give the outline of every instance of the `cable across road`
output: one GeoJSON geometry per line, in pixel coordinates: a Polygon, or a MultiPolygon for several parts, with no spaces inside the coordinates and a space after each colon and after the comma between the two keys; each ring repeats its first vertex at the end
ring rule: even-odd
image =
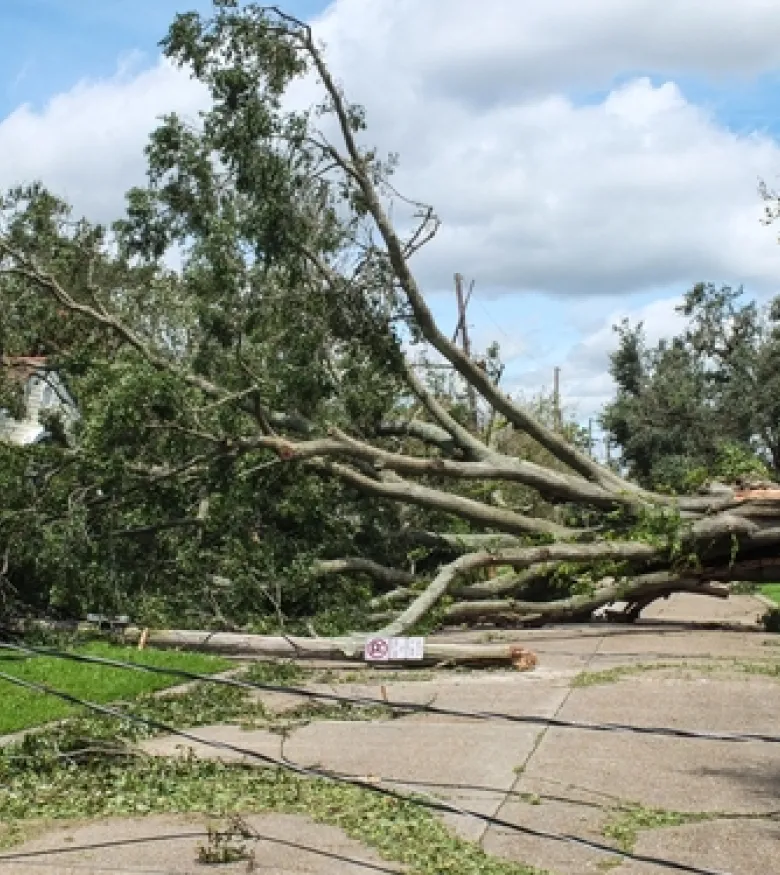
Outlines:
{"type": "MultiPolygon", "coordinates": [[[[692,875],[730,875],[720,870],[713,870],[637,853],[622,851],[604,843],[567,833],[555,833],[527,826],[459,806],[445,800],[410,795],[357,776],[340,774],[314,766],[304,766],[287,759],[270,756],[249,748],[214,739],[206,738],[155,719],[87,700],[44,684],[16,677],[0,670],[0,679],[25,689],[51,696],[99,714],[163,732],[196,744],[227,752],[302,776],[343,784],[432,811],[471,817],[491,826],[539,839],[581,846],[595,851],[692,875]]],[[[3,648],[29,652],[30,648],[3,643],[3,648]]],[[[136,667],[131,662],[127,666],[136,667]]]]}
{"type": "Polygon", "coordinates": [[[76,653],[50,648],[6,642],[0,642],[0,648],[35,655],[43,655],[72,661],[169,676],[188,681],[194,681],[255,691],[290,694],[313,700],[368,706],[378,706],[395,711],[414,713],[426,713],[467,719],[490,720],[557,728],[599,732],[614,732],[721,742],[780,744],[780,735],[768,733],[731,732],[711,730],[695,730],[676,727],[628,724],[617,722],[596,722],[569,720],[539,715],[521,715],[502,712],[450,708],[426,703],[391,701],[376,697],[340,694],[308,689],[304,687],[273,684],[237,678],[215,676],[174,668],[168,668],[76,653]]]}

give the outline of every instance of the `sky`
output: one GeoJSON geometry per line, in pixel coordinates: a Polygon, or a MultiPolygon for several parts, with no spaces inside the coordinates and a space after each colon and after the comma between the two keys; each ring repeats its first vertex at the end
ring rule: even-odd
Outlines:
{"type": "MultiPolygon", "coordinates": [[[[433,205],[443,224],[435,239],[413,259],[413,268],[442,327],[449,332],[457,321],[452,274],[459,272],[475,285],[467,319],[476,351],[498,340],[506,364],[505,389],[527,398],[551,388],[553,369],[560,366],[563,403],[582,422],[595,417],[614,392],[607,366],[616,341],[612,326],[624,317],[643,322],[652,342],[681,328],[674,306],[696,281],[744,285],[747,297],[765,301],[780,291],[780,228],[762,226],[758,179],[780,188],[780,4],[773,0],[587,0],[479,0],[287,0],[284,10],[308,20],[327,46],[326,57],[350,99],[366,106],[369,143],[401,157],[394,183],[405,196],[433,205]]],[[[90,219],[108,222],[122,213],[124,191],[144,180],[143,147],[159,116],[171,110],[193,117],[205,102],[200,87],[161,60],[158,44],[175,13],[211,8],[204,0],[2,0],[0,15],[0,189],[39,179],[90,219]]],[[[317,98],[310,81],[292,95],[297,102],[317,98]]]]}

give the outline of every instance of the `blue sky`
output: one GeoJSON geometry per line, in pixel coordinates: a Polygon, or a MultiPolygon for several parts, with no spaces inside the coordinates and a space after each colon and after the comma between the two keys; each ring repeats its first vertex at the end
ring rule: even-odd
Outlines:
{"type": "MultiPolygon", "coordinates": [[[[209,2],[172,2],[168,0],[5,0],[0,5],[0,78],[5,85],[0,98],[0,118],[22,102],[43,103],[54,93],[68,89],[85,77],[96,78],[113,75],[118,59],[129,53],[141,52],[152,59],[158,52],[158,44],[175,14],[193,10],[206,11],[211,7],[209,2]]],[[[286,10],[300,17],[307,18],[321,12],[327,4],[321,0],[294,0],[284,5],[286,10]]]]}
{"type": "MultiPolygon", "coordinates": [[[[755,131],[764,131],[775,134],[780,133],[780,71],[758,75],[728,75],[705,77],[682,74],[676,76],[675,80],[687,98],[697,104],[710,109],[721,124],[738,133],[749,133],[755,131]]],[[[634,70],[615,77],[613,85],[640,76],[648,76],[657,86],[667,79],[651,70],[634,70]]],[[[576,100],[583,102],[598,101],[604,98],[610,89],[601,89],[591,92],[582,92],[574,88],[572,92],[576,100]]]]}
{"type": "MultiPolygon", "coordinates": [[[[564,393],[582,420],[595,414],[611,390],[606,371],[614,321],[624,315],[644,319],[653,338],[675,329],[674,300],[696,280],[742,283],[761,300],[775,293],[780,261],[775,231],[759,227],[758,175],[772,183],[780,179],[780,40],[780,10],[760,0],[667,1],[662,15],[645,0],[546,0],[545,4],[525,4],[512,0],[482,0],[476,24],[471,0],[447,0],[447,17],[435,0],[288,0],[283,8],[302,18],[322,17],[318,26],[351,97],[367,106],[370,134],[382,149],[400,151],[403,193],[434,203],[443,219],[442,232],[418,259],[418,274],[445,329],[456,321],[451,275],[458,270],[477,283],[469,319],[477,348],[497,339],[506,352],[508,389],[530,395],[551,383],[553,366],[561,365],[564,393]]],[[[123,190],[140,180],[143,142],[161,111],[197,106],[196,98],[157,66],[158,44],[174,13],[211,7],[205,0],[3,0],[0,7],[0,188],[36,174],[91,216],[121,211],[123,190]],[[117,78],[117,69],[131,58],[130,71],[117,78]]]]}

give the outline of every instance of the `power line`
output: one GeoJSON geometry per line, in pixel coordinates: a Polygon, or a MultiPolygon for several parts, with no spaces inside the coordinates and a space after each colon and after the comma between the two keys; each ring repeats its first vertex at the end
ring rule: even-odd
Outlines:
{"type": "MultiPolygon", "coordinates": [[[[92,842],[88,844],[75,845],[70,843],[51,848],[0,854],[0,872],[4,864],[11,863],[17,866],[43,866],[53,867],[60,864],[43,862],[39,858],[61,853],[81,853],[85,851],[99,850],[135,844],[144,844],[175,840],[198,838],[207,838],[208,832],[204,830],[126,839],[119,839],[102,842],[92,842]]],[[[136,867],[118,867],[112,863],[110,867],[102,865],[69,861],[66,868],[103,873],[127,873],[127,875],[175,875],[171,869],[152,869],[136,867]]]]}
{"type": "Polygon", "coordinates": [[[603,732],[618,732],[667,737],[726,742],[780,744],[780,734],[706,731],[660,726],[647,726],[614,722],[598,723],[532,715],[521,715],[499,712],[456,709],[426,703],[404,702],[391,702],[381,698],[330,693],[293,686],[277,685],[234,678],[217,677],[185,670],[134,663],[46,648],[0,642],[0,648],[37,655],[43,655],[74,661],[177,677],[186,680],[260,691],[291,694],[310,699],[348,704],[379,706],[393,710],[483,720],[494,720],[556,728],[603,732]]]}
{"type": "Polygon", "coordinates": [[[497,329],[507,340],[512,341],[512,338],[507,332],[498,322],[496,318],[490,313],[488,309],[479,297],[475,295],[474,299],[479,305],[482,310],[497,329]]]}
{"type": "Polygon", "coordinates": [[[430,810],[472,817],[489,825],[536,838],[583,846],[610,855],[695,875],[730,875],[721,871],[702,868],[646,855],[622,851],[606,844],[567,833],[554,833],[514,823],[505,819],[464,808],[443,800],[414,797],[351,775],[343,775],[313,766],[303,766],[287,759],[272,757],[254,750],[215,739],[207,739],[152,718],[89,701],[41,683],[29,681],[0,672],[0,679],[30,690],[52,696],[103,715],[144,726],[179,737],[191,742],[226,751],[304,776],[327,780],[375,793],[382,796],[430,810]]]}
{"type": "MultiPolygon", "coordinates": [[[[39,858],[64,852],[74,853],[164,842],[172,840],[179,840],[199,838],[208,838],[209,834],[207,830],[192,831],[97,841],[76,845],[70,843],[56,847],[0,854],[0,866],[6,862],[12,862],[18,865],[41,865],[39,858]]],[[[392,868],[367,860],[350,857],[343,854],[275,836],[264,834],[251,827],[248,835],[242,831],[240,837],[242,841],[264,842],[302,851],[321,857],[352,865],[359,865],[368,870],[389,875],[395,875],[397,868],[392,868]]],[[[127,868],[118,868],[112,863],[111,868],[100,865],[68,862],[68,868],[77,868],[99,872],[124,873],[131,875],[177,875],[170,870],[162,870],[133,867],[127,868]]],[[[286,869],[285,872],[303,872],[304,870],[294,870],[286,869]]],[[[56,865],[43,862],[43,865],[56,865]]]]}

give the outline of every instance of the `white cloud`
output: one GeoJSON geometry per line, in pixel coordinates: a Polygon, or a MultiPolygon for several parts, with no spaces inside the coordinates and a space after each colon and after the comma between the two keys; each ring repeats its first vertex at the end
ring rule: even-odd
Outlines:
{"type": "Polygon", "coordinates": [[[481,0],[477,8],[471,0],[389,0],[365,4],[364,0],[337,0],[324,18],[322,30],[349,63],[360,58],[367,79],[385,79],[388,70],[399,69],[403,78],[409,72],[424,92],[478,105],[496,101],[513,101],[523,95],[545,93],[570,87],[591,88],[609,85],[614,75],[632,71],[656,72],[661,74],[702,73],[710,75],[751,74],[776,69],[780,63],[780,45],[775,37],[780,27],[780,6],[772,0],[707,0],[668,0],[663,5],[651,0],[551,0],[541,3],[519,3],[514,0],[481,0]]]}
{"type": "MultiPolygon", "coordinates": [[[[591,320],[592,325],[579,342],[574,343],[556,362],[561,368],[561,394],[564,402],[580,421],[597,416],[604,405],[614,397],[615,387],[608,371],[610,353],[617,349],[618,339],[613,327],[626,317],[633,326],[642,323],[648,347],[655,346],[661,338],[669,338],[682,332],[687,319],[675,310],[682,302],[681,296],[671,296],[640,304],[630,301],[610,309],[591,320]]],[[[530,368],[511,375],[509,389],[528,395],[541,387],[551,385],[552,366],[530,368]]]]}
{"type": "Polygon", "coordinates": [[[641,2],[553,0],[544,4],[519,4],[510,0],[485,0],[476,18],[472,2],[450,0],[445,16],[436,4],[397,0],[392,4],[337,0],[319,25],[335,70],[354,99],[368,107],[369,140],[402,156],[397,183],[405,194],[434,204],[444,223],[438,237],[417,260],[416,268],[429,291],[448,287],[453,270],[460,269],[497,294],[533,290],[567,295],[622,294],[704,279],[746,283],[766,290],[780,273],[780,247],[758,220],[762,212],[756,186],[758,177],[773,179],[780,169],[780,148],[772,137],[732,134],[700,107],[689,102],[673,80],[657,86],[642,76],[613,86],[606,96],[582,106],[566,95],[635,70],[741,72],[780,67],[780,45],[761,30],[780,22],[780,5],[678,2],[663,5],[641,2]]]}
{"type": "MultiPolygon", "coordinates": [[[[621,296],[661,289],[684,289],[696,281],[746,283],[751,290],[771,292],[780,273],[780,251],[773,231],[759,225],[758,176],[772,182],[780,171],[780,145],[768,136],[736,134],[722,127],[705,109],[689,101],[674,79],[679,74],[749,74],[780,69],[780,4],[760,0],[656,3],[645,0],[548,0],[543,4],[482,0],[477,9],[471,0],[336,0],[315,25],[328,45],[327,56],[350,97],[368,107],[369,141],[402,157],[397,183],[406,195],[431,202],[445,221],[439,235],[414,264],[427,291],[450,291],[456,269],[475,279],[481,296],[536,292],[563,296],[563,314],[596,296],[621,296]],[[601,88],[607,91],[583,104],[573,97],[601,88]],[[631,72],[660,74],[669,80],[658,85],[631,72]]],[[[54,97],[40,112],[24,105],[0,122],[0,187],[39,178],[94,219],[109,220],[121,212],[123,191],[144,179],[143,147],[158,115],[174,109],[192,117],[203,103],[201,88],[161,61],[149,69],[124,68],[109,80],[89,81],[54,97]]],[[[555,352],[567,380],[579,380],[573,394],[584,399],[602,397],[608,331],[591,327],[570,354],[555,352]]],[[[496,337],[511,358],[532,353],[527,317],[520,307],[506,341],[472,309],[478,347],[496,337]]],[[[311,82],[296,88],[296,102],[312,97],[311,82]]],[[[616,321],[609,307],[604,325],[616,321]]]]}
{"type": "Polygon", "coordinates": [[[706,279],[741,280],[763,286],[774,281],[780,267],[780,253],[773,237],[759,223],[760,208],[755,179],[773,175],[780,166],[780,150],[775,142],[759,138],[740,138],[717,127],[698,109],[685,102],[673,84],[655,88],[644,79],[615,90],[601,105],[578,107],[557,96],[531,105],[504,107],[471,119],[457,111],[439,119],[440,143],[428,156],[401,149],[409,158],[401,178],[405,188],[435,203],[445,223],[439,238],[420,259],[427,282],[434,285],[455,266],[479,278],[480,284],[515,291],[536,290],[567,294],[628,293],[671,283],[706,279]],[[456,144],[448,145],[448,130],[464,131],[456,144]]]}
{"type": "MultiPolygon", "coordinates": [[[[780,149],[774,140],[758,136],[738,136],[722,128],[700,108],[688,102],[673,81],[656,87],[641,77],[614,88],[600,101],[580,106],[560,90],[613,79],[631,69],[750,70],[780,65],[780,44],[770,36],[780,24],[780,4],[755,1],[698,3],[684,0],[659,6],[650,2],[550,0],[544,4],[519,4],[512,0],[483,0],[477,17],[468,0],[448,0],[446,14],[436,2],[336,0],[317,24],[336,72],[352,96],[369,108],[369,139],[402,155],[398,183],[406,194],[434,204],[445,223],[437,239],[418,257],[416,266],[428,290],[449,288],[453,270],[462,270],[494,294],[532,290],[568,295],[620,294],[702,279],[744,282],[764,289],[773,284],[780,268],[780,251],[773,234],[758,224],[757,176],[773,178],[780,169],[780,149]],[[498,89],[504,92],[500,103],[490,97],[498,89]]],[[[67,93],[57,95],[39,112],[23,105],[0,123],[0,186],[38,177],[95,219],[108,220],[121,211],[123,191],[143,179],[143,146],[157,116],[174,109],[192,115],[203,102],[200,88],[165,62],[146,70],[121,69],[113,79],[83,82],[67,93]]],[[[298,99],[311,94],[308,83],[298,89],[298,99]]]]}
{"type": "Polygon", "coordinates": [[[24,104],[0,122],[0,154],[4,155],[0,169],[0,189],[40,180],[54,193],[66,198],[79,214],[85,214],[95,221],[111,221],[121,214],[124,193],[130,186],[143,183],[146,163],[143,152],[149,134],[162,114],[173,111],[193,117],[204,104],[204,89],[162,59],[151,68],[139,70],[139,57],[121,59],[115,77],[103,80],[84,80],[69,91],[54,95],[40,111],[24,104]]]}

